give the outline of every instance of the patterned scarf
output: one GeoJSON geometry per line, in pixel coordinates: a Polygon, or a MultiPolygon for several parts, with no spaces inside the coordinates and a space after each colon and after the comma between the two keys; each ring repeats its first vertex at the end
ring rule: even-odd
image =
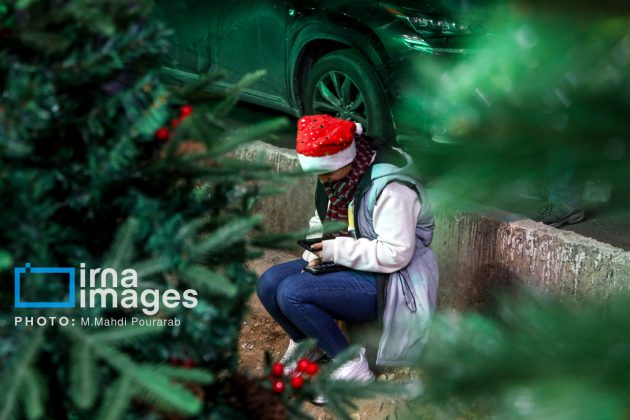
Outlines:
{"type": "MultiPolygon", "coordinates": [[[[353,198],[359,182],[369,166],[375,152],[363,136],[355,137],[356,151],[356,155],[349,173],[345,178],[335,182],[324,184],[325,192],[329,200],[329,206],[326,217],[326,221],[335,221],[348,222],[348,207],[353,198]]],[[[342,236],[349,236],[350,232],[346,229],[332,234],[333,237],[342,236]]]]}

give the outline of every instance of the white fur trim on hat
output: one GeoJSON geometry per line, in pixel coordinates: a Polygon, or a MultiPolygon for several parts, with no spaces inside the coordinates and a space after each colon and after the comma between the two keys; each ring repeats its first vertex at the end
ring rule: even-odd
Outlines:
{"type": "Polygon", "coordinates": [[[355,143],[353,140],[352,143],[345,149],[333,155],[315,157],[298,154],[299,162],[304,172],[320,174],[336,171],[353,162],[356,155],[356,148],[355,143]]]}
{"type": "Polygon", "coordinates": [[[355,122],[356,127],[355,134],[357,135],[361,135],[363,132],[363,128],[361,123],[355,122]]]}

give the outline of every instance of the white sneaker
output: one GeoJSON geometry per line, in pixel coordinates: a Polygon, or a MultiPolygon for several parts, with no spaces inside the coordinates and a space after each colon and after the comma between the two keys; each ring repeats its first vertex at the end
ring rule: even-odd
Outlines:
{"type": "MultiPolygon", "coordinates": [[[[298,345],[294,340],[290,340],[289,344],[283,356],[280,361],[284,365],[284,373],[287,377],[294,371],[297,365],[297,360],[295,360],[295,355],[297,351],[298,345]],[[293,359],[293,362],[287,365],[287,362],[293,359]]],[[[325,352],[318,346],[317,346],[311,350],[303,356],[313,362],[318,361],[325,356],[325,352]]]]}
{"type": "MultiPolygon", "coordinates": [[[[358,357],[348,361],[332,372],[330,376],[331,379],[339,381],[355,381],[366,385],[374,381],[375,376],[369,368],[367,360],[365,357],[365,348],[361,348],[358,357]]],[[[327,403],[326,398],[320,394],[315,397],[312,402],[317,405],[322,405],[327,403]]]]}

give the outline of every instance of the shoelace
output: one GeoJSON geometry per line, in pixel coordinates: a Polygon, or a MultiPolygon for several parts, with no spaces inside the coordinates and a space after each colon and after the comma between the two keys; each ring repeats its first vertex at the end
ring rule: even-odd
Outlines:
{"type": "Polygon", "coordinates": [[[550,203],[542,207],[538,210],[538,214],[539,218],[543,218],[551,214],[554,209],[554,205],[550,203]]]}

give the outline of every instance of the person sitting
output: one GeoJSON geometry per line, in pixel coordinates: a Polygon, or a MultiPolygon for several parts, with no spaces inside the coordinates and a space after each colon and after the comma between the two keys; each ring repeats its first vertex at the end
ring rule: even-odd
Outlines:
{"type": "MultiPolygon", "coordinates": [[[[257,294],[264,307],[291,338],[282,363],[295,354],[296,343],[308,338],[316,339],[318,347],[309,357],[314,361],[325,354],[334,359],[351,345],[335,320],[341,320],[351,323],[368,323],[381,319],[382,329],[376,362],[380,366],[399,366],[412,363],[418,356],[425,340],[429,314],[435,310],[438,282],[438,271],[435,257],[430,248],[434,225],[431,210],[424,190],[417,180],[405,174],[406,159],[392,148],[376,145],[374,139],[364,136],[360,124],[324,115],[312,115],[299,119],[296,146],[299,162],[304,171],[319,176],[315,196],[316,212],[310,223],[308,238],[323,238],[312,246],[313,252],[305,251],[303,258],[270,267],[259,279],[257,294]],[[313,274],[304,268],[329,262],[343,266],[345,270],[313,274]],[[346,228],[327,237],[322,237],[322,222],[342,222],[346,228]]],[[[365,347],[356,356],[331,373],[334,379],[369,383],[374,377],[365,355],[365,347]]]]}

